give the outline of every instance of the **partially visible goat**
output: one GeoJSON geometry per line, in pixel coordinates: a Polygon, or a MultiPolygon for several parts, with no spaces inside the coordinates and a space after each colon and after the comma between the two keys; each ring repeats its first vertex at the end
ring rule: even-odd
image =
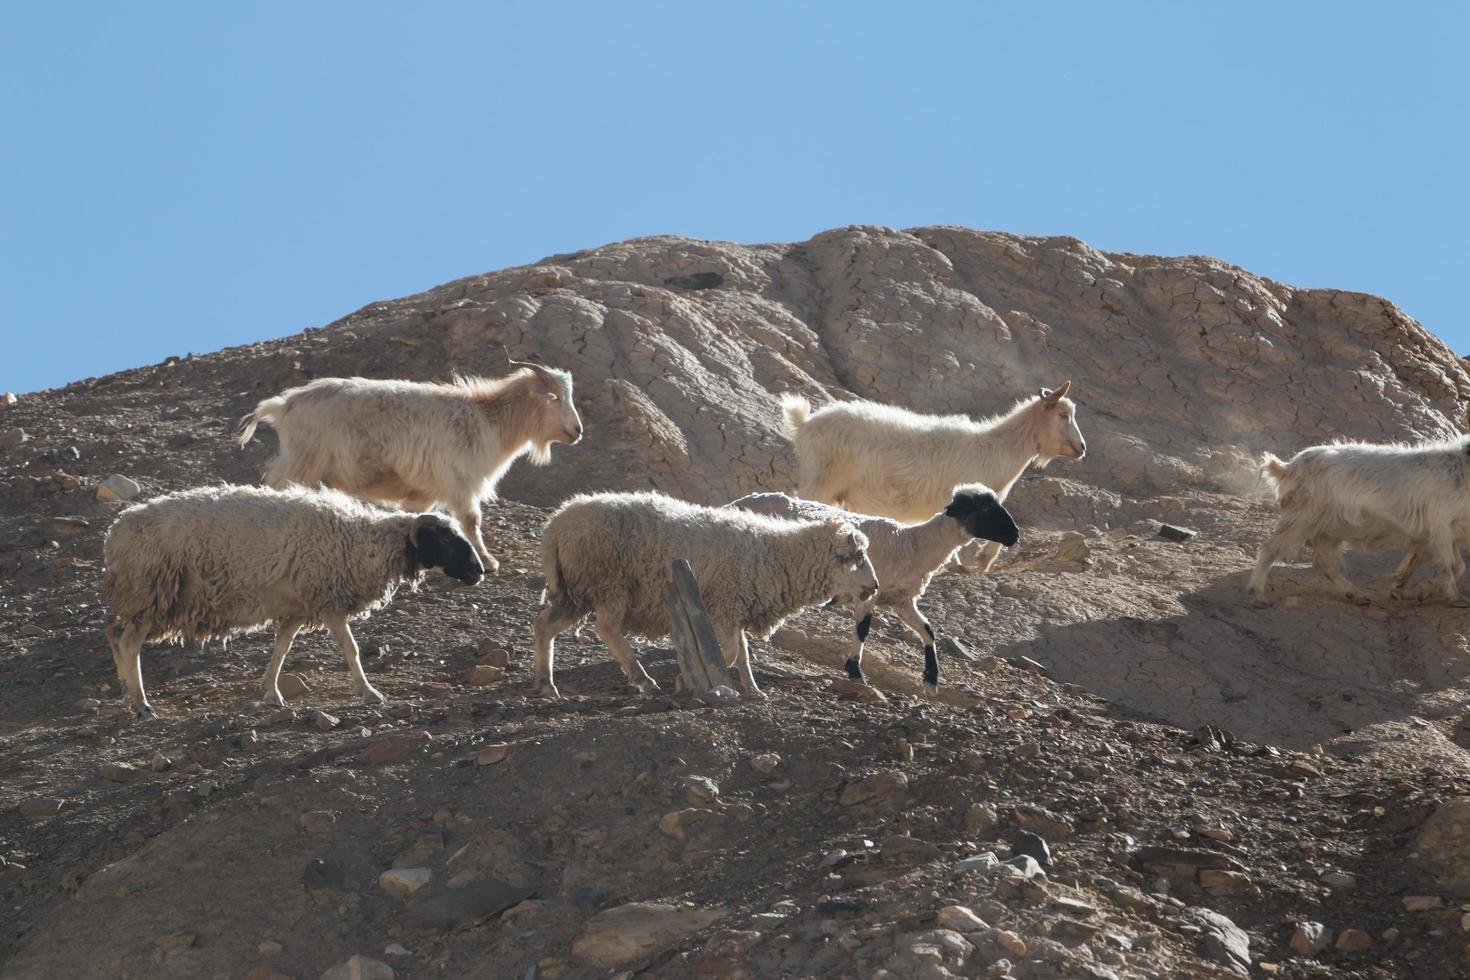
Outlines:
{"type": "Polygon", "coordinates": [[[290,483],[328,486],[362,498],[389,502],[418,512],[443,504],[458,521],[488,570],[497,571],[499,564],[486,547],[481,530],[481,502],[494,498],[497,483],[516,458],[527,453],[535,464],[549,463],[552,443],[575,444],[584,434],[574,403],[570,374],[538,364],[510,361],[518,370],[503,379],[458,378],[449,384],[355,378],[323,378],[262,401],[241,423],[240,445],[248,443],[260,422],[277,428],[281,451],[267,466],[263,481],[274,488],[290,483]]]}
{"type": "Polygon", "coordinates": [[[1274,486],[1281,512],[1276,531],[1261,545],[1248,588],[1258,606],[1267,603],[1267,575],[1274,564],[1308,544],[1314,552],[1314,565],[1346,599],[1368,605],[1369,595],[1345,577],[1341,567],[1341,547],[1345,542],[1373,552],[1402,546],[1411,549],[1395,573],[1394,592],[1398,596],[1417,565],[1426,558],[1437,566],[1440,593],[1454,606],[1470,605],[1456,584],[1465,567],[1459,548],[1470,522],[1470,439],[1459,439],[1418,445],[1339,443],[1310,447],[1285,463],[1268,452],[1262,456],[1262,476],[1274,486]]]}
{"type": "MultiPolygon", "coordinates": [[[[963,415],[933,416],[868,401],[832,403],[814,412],[805,398],[789,394],[780,399],[799,462],[798,496],[861,513],[888,517],[901,522],[924,521],[947,504],[957,486],[972,482],[991,487],[1003,503],[1017,480],[1032,463],[1044,468],[1055,457],[1083,459],[1087,446],[1077,424],[1068,380],[1054,390],[1042,388],[1038,395],[1020,401],[1006,414],[977,421],[963,415]]],[[[999,544],[987,543],[977,570],[988,571],[1000,549],[999,544]]]]}
{"type": "Polygon", "coordinates": [[[993,541],[1008,547],[1015,544],[1019,536],[1018,526],[993,491],[981,485],[959,486],[945,508],[923,523],[903,525],[887,518],[851,514],[831,506],[778,493],[752,493],[726,506],[802,520],[850,520],[869,538],[868,554],[880,584],[878,594],[866,600],[856,596],[839,597],[847,606],[855,622],[855,640],[845,667],[850,679],[865,680],[861,667],[864,644],[870,628],[874,607],[888,607],[916,634],[924,649],[924,687],[936,692],[939,684],[939,668],[933,628],[916,605],[932,577],[960,547],[973,540],[993,541]]]}

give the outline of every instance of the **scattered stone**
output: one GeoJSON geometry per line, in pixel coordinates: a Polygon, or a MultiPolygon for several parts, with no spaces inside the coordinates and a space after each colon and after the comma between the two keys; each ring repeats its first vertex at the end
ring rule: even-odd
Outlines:
{"type": "Polygon", "coordinates": [[[504,681],[506,674],[505,668],[486,664],[480,664],[470,668],[466,675],[465,682],[468,686],[477,687],[490,686],[504,681]]]}
{"type": "Polygon", "coordinates": [[[510,746],[505,743],[494,743],[482,747],[476,755],[476,765],[481,766],[495,765],[505,760],[508,756],[510,746]]]}
{"type": "Polygon", "coordinates": [[[330,968],[322,974],[320,980],[395,980],[395,971],[385,963],[356,953],[347,960],[330,968]]]}
{"type": "Polygon", "coordinates": [[[358,760],[367,765],[387,765],[400,762],[426,749],[432,744],[433,739],[429,732],[420,730],[383,736],[375,739],[359,752],[358,760]]]}
{"type": "Polygon", "coordinates": [[[988,924],[970,909],[964,906],[953,905],[941,908],[937,916],[937,921],[942,927],[961,933],[972,933],[984,931],[990,928],[988,924]]]}
{"type": "Polygon", "coordinates": [[[1348,873],[1337,871],[1324,871],[1319,876],[1319,881],[1331,888],[1340,890],[1353,889],[1356,884],[1356,878],[1348,873]]]}
{"type": "Polygon", "coordinates": [[[1252,883],[1247,875],[1237,872],[1214,869],[1201,869],[1198,873],[1198,880],[1201,888],[1213,895],[1234,894],[1252,891],[1252,883]]]}
{"type": "Polygon", "coordinates": [[[924,863],[938,859],[941,854],[940,848],[932,843],[904,835],[896,835],[885,838],[881,843],[881,852],[884,858],[894,861],[909,863],[924,863]]]}
{"type": "Polygon", "coordinates": [[[1323,951],[1331,943],[1333,936],[1332,930],[1321,923],[1313,921],[1305,921],[1297,924],[1289,942],[1290,948],[1299,955],[1311,958],[1323,951]]]}
{"type": "Polygon", "coordinates": [[[769,752],[756,755],[749,761],[753,770],[762,775],[769,775],[773,773],[780,767],[782,760],[778,754],[769,752]]]}
{"type": "Polygon", "coordinates": [[[57,798],[39,797],[23,801],[17,808],[20,815],[24,818],[31,821],[39,821],[48,819],[60,813],[64,805],[64,801],[57,798]]]}
{"type": "Polygon", "coordinates": [[[1022,879],[1028,881],[1038,877],[1045,877],[1045,872],[1040,865],[1030,854],[1019,854],[1001,863],[1019,871],[1022,879]]]}
{"type": "Polygon", "coordinates": [[[1187,542],[1197,536],[1197,532],[1193,530],[1168,524],[1161,524],[1158,531],[1158,536],[1170,542],[1179,543],[1187,542]]]}
{"type": "Polygon", "coordinates": [[[491,879],[484,879],[448,889],[444,893],[411,906],[404,914],[404,921],[407,925],[447,931],[473,926],[500,913],[535,895],[530,889],[491,879]]]}
{"type": "Polygon", "coordinates": [[[384,954],[397,957],[404,957],[413,956],[412,951],[400,943],[396,942],[387,945],[384,949],[384,954]]]}
{"type": "Polygon", "coordinates": [[[601,912],[591,918],[572,944],[572,955],[601,967],[612,967],[649,954],[709,926],[723,916],[723,909],[685,907],[653,902],[634,902],[601,912]]]}
{"type": "Polygon", "coordinates": [[[985,937],[1001,949],[1016,956],[1021,957],[1026,956],[1028,949],[1026,942],[1015,932],[999,929],[991,929],[985,937]]]}
{"type": "Polygon", "coordinates": [[[836,867],[848,862],[852,855],[844,849],[839,848],[826,852],[818,863],[818,870],[836,867]]]}
{"type": "Polygon", "coordinates": [[[0,430],[0,450],[10,449],[20,445],[29,440],[29,435],[22,429],[17,427],[0,430]]]}
{"type": "Polygon", "coordinates": [[[317,730],[323,732],[329,731],[335,728],[341,723],[338,717],[321,710],[315,710],[312,714],[312,723],[317,730]]]}
{"type": "Polygon", "coordinates": [[[494,647],[483,651],[478,661],[478,665],[498,668],[503,671],[508,668],[511,658],[511,651],[502,647],[494,647]]]}
{"type": "Polygon", "coordinates": [[[1074,829],[1070,821],[1047,809],[1030,804],[1020,804],[1013,809],[1013,818],[1020,827],[1038,833],[1047,840],[1064,840],[1070,837],[1074,829]]]}
{"type": "Polygon", "coordinates": [[[1470,796],[1457,796],[1440,803],[1424,822],[1415,840],[1413,849],[1420,857],[1420,862],[1426,871],[1431,874],[1437,886],[1449,894],[1460,897],[1470,897],[1470,796]]]}
{"type": "Polygon", "coordinates": [[[268,966],[255,966],[245,973],[242,980],[295,980],[292,976],[268,966]]]}
{"type": "Polygon", "coordinates": [[[698,804],[708,804],[718,801],[720,793],[719,785],[713,780],[705,776],[693,775],[680,778],[677,783],[679,791],[689,801],[698,804]]]}
{"type": "Polygon", "coordinates": [[[300,673],[289,672],[279,675],[277,687],[284,699],[291,700],[301,697],[309,693],[310,689],[305,679],[300,673]]]}
{"type": "Polygon", "coordinates": [[[958,872],[989,871],[999,866],[1000,862],[993,852],[983,852],[980,854],[965,858],[955,864],[954,869],[958,872]]]}
{"type": "Polygon", "coordinates": [[[830,678],[829,683],[829,689],[835,693],[843,700],[872,704],[886,702],[888,697],[877,689],[865,683],[844,678],[830,678]]]}
{"type": "Polygon", "coordinates": [[[337,821],[337,816],[335,812],[327,810],[315,810],[303,813],[300,818],[299,825],[304,832],[311,834],[326,833],[334,827],[337,821]]]}
{"type": "Polygon", "coordinates": [[[763,938],[759,931],[722,929],[715,932],[701,950],[694,954],[691,964],[698,972],[709,974],[728,975],[739,968],[748,956],[750,949],[763,938]]]}
{"type": "Polygon", "coordinates": [[[243,733],[237,737],[236,743],[241,750],[248,752],[256,750],[260,746],[261,741],[256,730],[252,729],[243,733]]]}
{"type": "Polygon", "coordinates": [[[660,819],[658,825],[660,831],[665,835],[680,841],[686,840],[690,833],[721,819],[721,815],[717,811],[703,808],[688,808],[664,814],[660,819]]]}
{"type": "Polygon", "coordinates": [[[984,804],[974,804],[966,812],[964,818],[964,826],[969,831],[983,835],[987,835],[999,822],[999,817],[994,807],[984,804]]]}
{"type": "Polygon", "coordinates": [[[400,895],[410,895],[427,885],[432,876],[431,869],[422,867],[416,868],[398,868],[385,871],[379,875],[378,884],[387,893],[400,895]]]}
{"type": "Polygon", "coordinates": [[[1201,946],[1206,957],[1225,966],[1239,975],[1249,976],[1251,960],[1249,948],[1249,936],[1227,917],[1215,911],[1200,907],[1192,907],[1185,910],[1185,917],[1201,929],[1201,946]]]}
{"type": "Polygon", "coordinates": [[[1361,929],[1346,929],[1341,933],[1334,946],[1339,950],[1346,952],[1360,952],[1368,950],[1374,946],[1375,942],[1371,934],[1361,929]]]}
{"type": "Polygon", "coordinates": [[[102,779],[109,782],[127,784],[147,778],[148,773],[124,762],[106,763],[100,768],[100,775],[102,779]]]}
{"type": "Polygon", "coordinates": [[[853,806],[881,802],[908,789],[909,782],[907,776],[901,772],[886,771],[877,773],[845,787],[840,797],[840,803],[845,806],[853,806]]]}
{"type": "Polygon", "coordinates": [[[1444,906],[1443,899],[1439,896],[1426,896],[1422,895],[1412,896],[1404,896],[1401,900],[1406,911],[1413,912],[1421,912],[1441,910],[1444,906]]]}
{"type": "Polygon", "coordinates": [[[97,499],[103,501],[131,501],[141,493],[141,487],[137,482],[125,476],[118,474],[112,474],[100,482],[96,491],[97,499]]]}
{"type": "Polygon", "coordinates": [[[1095,915],[1099,910],[1096,906],[1082,900],[1066,896],[1059,896],[1054,901],[1054,905],[1061,910],[1076,916],[1087,917],[1095,915]]]}
{"type": "Polygon", "coordinates": [[[257,954],[263,957],[272,958],[281,954],[283,950],[282,946],[279,942],[272,940],[264,940],[257,945],[257,954]]]}
{"type": "Polygon", "coordinates": [[[1028,855],[1044,868],[1052,867],[1053,861],[1048,844],[1044,838],[1030,831],[1024,830],[1018,830],[1013,837],[1011,844],[1013,854],[1028,855]]]}

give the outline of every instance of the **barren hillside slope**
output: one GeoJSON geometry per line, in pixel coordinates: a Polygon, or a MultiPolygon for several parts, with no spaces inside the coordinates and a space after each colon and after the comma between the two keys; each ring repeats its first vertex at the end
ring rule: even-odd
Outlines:
{"type": "MultiPolygon", "coordinates": [[[[1351,558],[1350,574],[1379,585],[1366,610],[1332,600],[1308,566],[1278,569],[1274,607],[1250,609],[1243,579],[1273,511],[1255,487],[1254,458],[1339,436],[1384,439],[1450,435],[1464,427],[1470,381],[1458,357],[1389,303],[1364,294],[1289,288],[1211,259],[1102,254],[1072,239],[1036,239],[956,228],[853,227],[794,245],[749,246],[652,237],[561,256],[367,307],[323,330],[77,383],[0,406],[0,430],[24,429],[25,441],[0,451],[0,677],[9,707],[0,732],[0,975],[315,977],[357,952],[388,963],[399,977],[660,975],[797,976],[1208,976],[1240,969],[1284,975],[1456,977],[1466,967],[1459,904],[1470,898],[1470,862],[1454,801],[1470,784],[1460,721],[1470,692],[1470,613],[1388,600],[1382,580],[1393,556],[1351,558]],[[1026,475],[1010,499],[1024,538],[990,577],[940,576],[926,604],[937,627],[957,640],[940,700],[918,697],[919,652],[897,622],[880,623],[870,647],[878,696],[833,685],[847,630],[840,616],[810,611],[754,655],[770,701],[717,709],[631,692],[591,633],[561,650],[562,703],[530,697],[527,639],[540,588],[535,535],[547,509],[574,491],[651,487],[709,503],[793,484],[794,459],[780,428],[775,395],[879,399],[926,411],[986,414],[1069,377],[1089,456],[1026,475]],[[268,640],[145,652],[145,676],[162,719],[145,725],[121,716],[97,590],[102,536],[121,503],[97,500],[98,481],[121,472],[151,494],[211,480],[252,481],[275,444],[270,432],[242,451],[230,439],[234,422],[263,396],[316,375],[439,377],[504,370],[504,348],[572,370],[588,438],[541,468],[518,464],[485,522],[504,572],[471,591],[430,585],[359,627],[387,707],[355,707],[339,658],[321,634],[302,638],[291,664],[310,688],[283,714],[252,701],[268,640]],[[466,672],[500,647],[513,653],[506,680],[474,687],[466,672]],[[988,868],[1029,846],[1021,829],[1046,838],[1053,865],[988,868]],[[405,895],[378,877],[392,867],[429,869],[429,884],[405,895]],[[1160,520],[1200,532],[1183,545],[1156,537],[1160,520]]],[[[672,680],[672,660],[654,646],[644,659],[660,682],[672,680]]]]}

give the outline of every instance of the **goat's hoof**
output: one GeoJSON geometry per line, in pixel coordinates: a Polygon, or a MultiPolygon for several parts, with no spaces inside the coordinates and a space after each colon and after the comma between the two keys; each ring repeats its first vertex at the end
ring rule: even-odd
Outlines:
{"type": "Polygon", "coordinates": [[[862,683],[866,683],[866,678],[859,664],[853,660],[848,660],[845,664],[846,673],[849,679],[855,681],[862,683]]]}
{"type": "Polygon", "coordinates": [[[371,687],[369,687],[360,692],[362,703],[368,706],[385,703],[387,699],[382,693],[371,687]]]}
{"type": "Polygon", "coordinates": [[[764,700],[769,697],[765,692],[757,688],[750,688],[741,692],[743,698],[753,700],[764,700]]]}
{"type": "Polygon", "coordinates": [[[1359,606],[1367,606],[1371,604],[1371,598],[1367,595],[1355,593],[1349,593],[1346,597],[1348,600],[1359,606]]]}
{"type": "Polygon", "coordinates": [[[546,681],[536,683],[534,690],[537,695],[553,700],[560,700],[562,696],[553,682],[546,681]]]}
{"type": "Polygon", "coordinates": [[[633,686],[643,695],[652,695],[660,690],[660,686],[656,681],[651,678],[647,678],[638,682],[634,682],[633,686]]]}
{"type": "Polygon", "coordinates": [[[1402,601],[1412,598],[1406,590],[1402,588],[1395,588],[1390,591],[1390,598],[1402,601]]]}
{"type": "Polygon", "coordinates": [[[1251,600],[1251,607],[1258,609],[1262,609],[1269,608],[1271,604],[1269,599],[1264,596],[1254,596],[1251,600]]]}
{"type": "Polygon", "coordinates": [[[482,562],[486,574],[498,574],[500,567],[500,563],[494,557],[487,554],[483,558],[482,562]]]}
{"type": "Polygon", "coordinates": [[[146,703],[140,708],[134,709],[134,718],[138,720],[156,720],[158,716],[152,705],[146,703]]]}
{"type": "Polygon", "coordinates": [[[1461,595],[1449,601],[1450,606],[1457,608],[1465,608],[1470,607],[1470,598],[1461,595]]]}

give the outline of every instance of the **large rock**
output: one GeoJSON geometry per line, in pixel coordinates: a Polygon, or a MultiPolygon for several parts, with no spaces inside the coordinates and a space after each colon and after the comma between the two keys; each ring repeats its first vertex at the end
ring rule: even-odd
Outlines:
{"type": "Polygon", "coordinates": [[[1414,849],[1426,873],[1431,875],[1437,890],[1458,897],[1470,896],[1470,796],[1458,796],[1441,803],[1423,824],[1417,836],[1414,849]]]}
{"type": "Polygon", "coordinates": [[[1227,917],[1210,909],[1199,907],[1189,907],[1184,914],[1202,929],[1201,939],[1202,951],[1206,957],[1222,964],[1232,971],[1243,976],[1250,976],[1250,965],[1249,936],[1227,917]]]}
{"type": "Polygon", "coordinates": [[[572,945],[572,952],[577,957],[601,967],[612,967],[654,952],[703,929],[719,920],[724,913],[721,909],[685,907],[653,902],[635,902],[604,911],[590,919],[572,945]]]}

